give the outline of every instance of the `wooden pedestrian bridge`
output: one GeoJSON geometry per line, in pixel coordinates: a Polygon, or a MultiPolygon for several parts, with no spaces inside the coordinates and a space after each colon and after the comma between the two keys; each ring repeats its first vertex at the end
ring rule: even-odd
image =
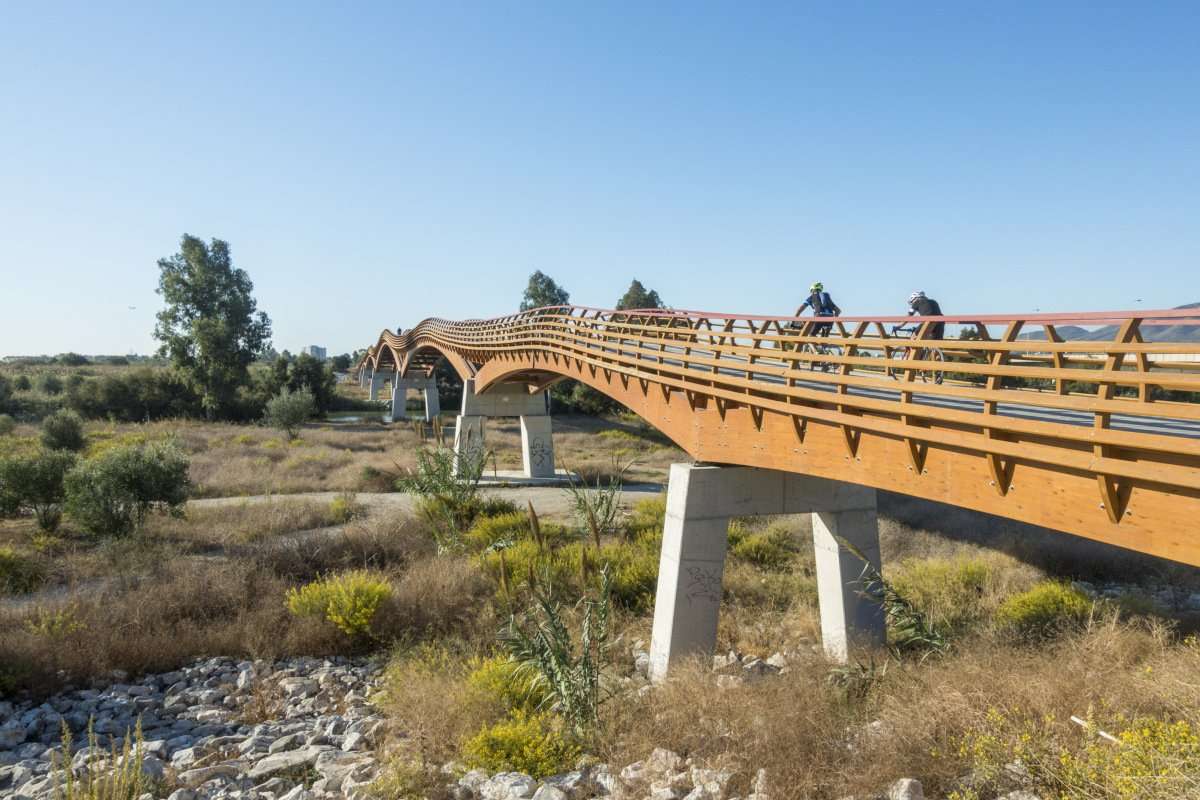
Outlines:
{"type": "MultiPolygon", "coordinates": [[[[875,488],[971,508],[1200,567],[1200,310],[954,316],[798,318],[665,310],[621,311],[562,305],[485,320],[428,319],[402,333],[383,332],[356,367],[374,393],[389,381],[401,416],[405,388],[425,388],[428,412],[437,412],[432,370],[444,360],[466,383],[455,446],[480,446],[486,416],[521,416],[527,472],[554,471],[545,390],[558,380],[577,379],[629,407],[699,463],[672,469],[663,566],[672,547],[677,572],[686,573],[688,541],[705,538],[682,534],[704,502],[716,523],[732,515],[813,511],[819,556],[822,531],[845,539],[851,528],[866,530],[860,544],[872,557],[875,488]],[[870,520],[850,526],[846,514],[870,509],[870,520]],[[682,543],[671,544],[672,515],[678,518],[682,543]],[[945,323],[945,339],[932,340],[936,323],[945,323]]],[[[662,638],[675,635],[684,651],[697,643],[659,628],[664,603],[693,605],[711,574],[683,576],[675,588],[684,596],[665,598],[661,569],[654,660],[660,673],[677,650],[662,638]]],[[[873,627],[842,581],[840,613],[849,630],[873,627]]],[[[717,587],[724,555],[723,529],[700,549],[718,547],[717,587]]],[[[829,590],[821,590],[823,619],[829,590]]]]}

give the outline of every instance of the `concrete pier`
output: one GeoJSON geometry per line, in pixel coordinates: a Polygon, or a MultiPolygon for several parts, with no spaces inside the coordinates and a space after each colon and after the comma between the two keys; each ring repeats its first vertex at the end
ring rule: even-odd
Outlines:
{"type": "Polygon", "coordinates": [[[844,662],[852,645],[883,645],[885,632],[882,608],[857,594],[862,562],[838,544],[835,535],[857,547],[879,568],[879,548],[875,490],[853,484],[765,469],[684,464],[673,464],[670,471],[650,656],[650,679],[663,680],[672,664],[693,656],[711,656],[715,647],[729,522],[735,516],[811,513],[817,562],[817,578],[824,649],[830,658],[844,662]]]}
{"type": "Polygon", "coordinates": [[[546,391],[531,394],[524,384],[500,384],[492,386],[482,394],[475,394],[475,380],[469,379],[464,382],[462,410],[457,419],[455,438],[455,452],[461,454],[469,452],[468,447],[477,447],[479,453],[484,452],[483,431],[487,417],[520,417],[523,471],[526,478],[552,478],[556,475],[552,433],[552,425],[546,391]]]}

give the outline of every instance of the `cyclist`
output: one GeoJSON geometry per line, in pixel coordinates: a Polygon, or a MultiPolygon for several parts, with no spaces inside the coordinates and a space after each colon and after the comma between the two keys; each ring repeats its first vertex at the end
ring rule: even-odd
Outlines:
{"type": "MultiPolygon", "coordinates": [[[[833,317],[840,316],[841,310],[832,299],[829,293],[824,290],[823,282],[813,282],[810,288],[810,294],[797,310],[795,316],[799,317],[805,309],[811,307],[816,317],[833,317]]],[[[820,336],[827,336],[832,327],[832,321],[813,325],[813,335],[820,336]]]]}
{"type": "MultiPolygon", "coordinates": [[[[923,316],[942,316],[943,312],[939,304],[936,300],[927,297],[923,291],[916,291],[909,296],[908,303],[909,307],[908,316],[918,315],[923,316]]],[[[930,326],[927,338],[941,341],[944,337],[945,323],[939,321],[930,326]]]]}

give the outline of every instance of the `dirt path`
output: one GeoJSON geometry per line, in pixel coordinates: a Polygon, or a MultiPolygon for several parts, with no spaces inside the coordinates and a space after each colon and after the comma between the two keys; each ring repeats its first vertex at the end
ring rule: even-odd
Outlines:
{"type": "MultiPolygon", "coordinates": [[[[483,488],[485,494],[507,498],[519,506],[524,506],[531,501],[539,515],[548,518],[564,518],[570,515],[572,510],[572,497],[563,487],[529,486],[483,488]]],[[[304,493],[212,498],[190,500],[188,506],[205,508],[266,502],[287,502],[291,500],[312,500],[326,503],[338,496],[340,492],[310,492],[304,493]]],[[[370,512],[380,511],[391,512],[410,512],[414,507],[417,498],[409,493],[358,493],[355,500],[370,512]]],[[[642,499],[655,497],[661,494],[663,487],[657,484],[629,484],[622,487],[621,506],[627,509],[642,499]]]]}

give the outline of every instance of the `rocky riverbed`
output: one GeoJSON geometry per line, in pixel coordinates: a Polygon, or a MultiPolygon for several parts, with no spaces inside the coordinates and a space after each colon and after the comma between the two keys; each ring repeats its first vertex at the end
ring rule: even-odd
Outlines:
{"type": "MultiPolygon", "coordinates": [[[[383,768],[377,754],[384,744],[386,721],[370,700],[382,679],[380,663],[344,659],[296,658],[272,662],[208,658],[176,671],[145,676],[135,682],[118,673],[111,685],[63,692],[40,704],[0,702],[0,797],[22,800],[50,800],[61,789],[68,767],[76,777],[111,771],[112,747],[141,725],[141,765],[149,789],[139,800],[315,800],[319,798],[366,798],[383,768]],[[63,754],[63,723],[72,731],[72,752],[63,754]],[[97,742],[89,746],[89,724],[97,742]]],[[[621,767],[583,762],[577,770],[540,780],[518,773],[491,774],[448,763],[437,774],[444,796],[458,800],[765,800],[791,795],[788,787],[772,786],[766,771],[758,770],[745,797],[731,798],[733,774],[658,748],[643,761],[621,767]]],[[[786,671],[788,658],[779,653],[765,660],[732,653],[714,658],[717,686],[736,685],[786,671]]],[[[875,796],[884,800],[923,800],[921,783],[905,777],[875,796]]],[[[649,655],[634,645],[635,675],[645,671],[649,655]]],[[[1031,793],[1016,791],[1004,800],[1038,800],[1031,793]]]]}
{"type": "Polygon", "coordinates": [[[208,798],[299,798],[311,795],[351,796],[374,779],[378,769],[373,748],[383,729],[383,719],[368,699],[379,678],[379,667],[368,662],[300,658],[270,663],[211,658],[174,672],[146,676],[137,682],[118,682],[101,689],[82,689],[59,694],[38,705],[0,702],[0,795],[31,800],[53,797],[57,785],[64,780],[62,734],[64,721],[73,732],[74,745],[69,762],[75,774],[109,768],[110,740],[120,741],[141,722],[143,770],[153,785],[170,789],[159,794],[177,800],[208,798]],[[89,722],[99,742],[95,750],[87,743],[89,722]]]}

